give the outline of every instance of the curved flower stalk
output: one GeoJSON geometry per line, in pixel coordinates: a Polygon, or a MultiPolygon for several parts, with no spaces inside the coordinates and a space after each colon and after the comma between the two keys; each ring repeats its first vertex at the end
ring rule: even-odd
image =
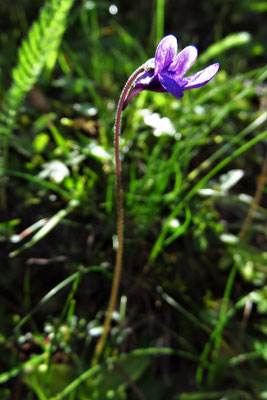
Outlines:
{"type": "Polygon", "coordinates": [[[168,92],[179,99],[184,96],[183,91],[203,86],[213,78],[219,69],[219,63],[216,63],[209,66],[193,75],[184,78],[184,76],[194,63],[196,61],[198,54],[196,47],[191,45],[183,49],[180,53],[176,54],[178,47],[177,39],[172,35],[168,35],[162,39],[157,48],[155,58],[150,59],[145,65],[146,67],[146,72],[138,79],[135,81],[133,89],[126,99],[123,106],[125,108],[134,97],[139,93],[144,90],[156,92],[168,92]]]}
{"type": "Polygon", "coordinates": [[[185,73],[191,68],[197,57],[197,49],[193,46],[188,46],[176,55],[178,46],[176,38],[172,35],[168,35],[161,40],[156,51],[155,58],[150,59],[135,71],[128,80],[121,94],[118,105],[115,122],[115,134],[114,138],[115,154],[115,164],[117,183],[117,222],[118,244],[116,255],[116,261],[109,303],[104,323],[102,334],[97,343],[93,360],[93,366],[97,363],[105,344],[107,336],[109,332],[112,315],[116,306],[122,265],[123,243],[123,212],[122,193],[120,171],[119,142],[121,119],[122,112],[136,95],[144,90],[156,92],[168,92],[178,98],[184,97],[183,91],[203,86],[213,78],[219,69],[219,63],[213,64],[195,74],[188,77],[184,77],[185,73]]]}

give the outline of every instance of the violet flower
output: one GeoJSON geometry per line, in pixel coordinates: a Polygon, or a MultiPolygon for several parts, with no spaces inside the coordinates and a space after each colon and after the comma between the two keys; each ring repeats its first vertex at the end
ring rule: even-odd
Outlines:
{"type": "Polygon", "coordinates": [[[168,92],[179,99],[184,96],[183,91],[190,89],[201,87],[210,81],[215,75],[219,68],[219,63],[216,63],[209,66],[193,75],[186,77],[183,76],[191,67],[197,59],[198,52],[196,48],[191,45],[184,48],[181,52],[177,54],[178,45],[177,40],[173,35],[168,35],[161,40],[156,51],[155,57],[147,61],[144,65],[145,71],[135,82],[132,90],[127,97],[123,105],[124,110],[131,100],[139,93],[144,90],[156,92],[168,92]]]}
{"type": "MultiPolygon", "coordinates": [[[[124,238],[123,229],[123,204],[121,178],[121,168],[119,144],[122,111],[137,94],[144,90],[148,90],[158,92],[169,92],[174,96],[178,98],[183,97],[183,91],[189,89],[202,86],[209,82],[217,72],[219,68],[218,62],[191,76],[185,78],[184,75],[194,63],[197,57],[197,49],[193,46],[188,46],[177,55],[177,41],[174,36],[170,35],[162,39],[157,48],[155,58],[149,60],[134,71],[127,81],[122,91],[118,104],[115,120],[115,132],[114,137],[115,159],[116,182],[117,204],[117,220],[118,246],[116,252],[116,261],[114,274],[108,307],[103,327],[102,333],[97,343],[93,360],[93,365],[97,364],[99,358],[104,348],[111,324],[112,317],[117,301],[119,285],[122,267],[123,247],[124,238]]],[[[155,246],[153,247],[150,259],[154,259],[155,246]]]]}

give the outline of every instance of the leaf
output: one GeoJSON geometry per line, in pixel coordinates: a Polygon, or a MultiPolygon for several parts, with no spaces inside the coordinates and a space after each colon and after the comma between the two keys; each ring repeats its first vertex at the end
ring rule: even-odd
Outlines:
{"type": "Polygon", "coordinates": [[[4,99],[0,113],[0,136],[2,136],[2,141],[3,151],[0,160],[1,167],[6,167],[7,161],[9,140],[16,120],[17,114],[21,105],[27,94],[36,83],[46,63],[48,62],[49,56],[57,50],[62,38],[62,36],[66,28],[67,17],[74,0],[47,0],[40,12],[38,20],[34,22],[28,33],[27,38],[23,40],[18,52],[18,59],[17,64],[12,72],[12,83],[4,99]]]}
{"type": "MultiPolygon", "coordinates": [[[[95,368],[96,372],[82,383],[78,388],[80,398],[93,399],[93,398],[102,399],[107,399],[107,394],[111,396],[113,400],[121,400],[120,394],[128,387],[130,383],[135,381],[142,375],[149,365],[151,361],[151,356],[145,354],[141,355],[131,353],[120,356],[115,362],[113,358],[99,368],[95,368]]],[[[79,377],[74,380],[75,376],[75,369],[73,366],[64,364],[52,364],[51,369],[49,388],[51,395],[58,399],[65,397],[60,395],[73,382],[79,381],[79,377]]],[[[47,370],[46,364],[42,364],[28,371],[24,376],[24,381],[28,386],[32,388],[41,400],[46,398],[44,394],[45,390],[45,381],[47,370]]]]}
{"type": "Polygon", "coordinates": [[[33,147],[36,153],[42,153],[47,145],[49,141],[49,135],[46,133],[40,133],[34,138],[33,143],[33,147]]]}
{"type": "Polygon", "coordinates": [[[151,362],[151,357],[148,355],[137,356],[133,354],[128,354],[119,361],[113,363],[113,361],[102,367],[98,374],[86,381],[83,390],[86,394],[87,398],[96,398],[103,399],[107,398],[107,393],[113,394],[112,399],[121,399],[119,393],[125,390],[131,382],[133,382],[140,378],[151,362]]]}
{"type": "Polygon", "coordinates": [[[234,47],[243,45],[249,43],[251,40],[251,35],[247,32],[241,32],[237,33],[234,33],[227,36],[221,40],[211,45],[199,58],[199,62],[204,63],[205,63],[209,60],[234,47]]]}
{"type": "MultiPolygon", "coordinates": [[[[51,395],[55,395],[64,389],[73,379],[75,375],[75,370],[73,366],[65,364],[52,364],[51,369],[50,382],[49,387],[51,395]]],[[[42,364],[37,367],[31,370],[25,374],[23,379],[26,384],[30,387],[38,394],[40,399],[45,398],[46,400],[46,396],[44,396],[45,388],[45,381],[47,370],[47,364],[42,364]]]]}

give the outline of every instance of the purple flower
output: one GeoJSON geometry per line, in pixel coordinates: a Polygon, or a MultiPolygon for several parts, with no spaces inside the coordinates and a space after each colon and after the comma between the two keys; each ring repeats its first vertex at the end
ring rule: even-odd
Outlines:
{"type": "Polygon", "coordinates": [[[195,46],[188,46],[179,53],[177,54],[178,45],[177,40],[173,35],[168,35],[161,40],[156,51],[155,58],[148,60],[148,62],[144,64],[145,72],[135,82],[132,90],[124,102],[124,109],[128,105],[131,100],[139,93],[144,90],[156,92],[168,92],[178,98],[184,97],[183,91],[186,90],[201,87],[210,81],[215,75],[219,68],[219,63],[216,63],[209,66],[193,75],[186,77],[183,76],[191,67],[197,59],[198,52],[195,46]]]}

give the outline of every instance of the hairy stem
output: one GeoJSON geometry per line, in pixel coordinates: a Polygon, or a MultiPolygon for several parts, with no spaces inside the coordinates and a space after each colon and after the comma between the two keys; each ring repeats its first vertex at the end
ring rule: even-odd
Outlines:
{"type": "Polygon", "coordinates": [[[115,133],[114,137],[115,157],[116,188],[117,204],[117,225],[118,245],[116,253],[116,260],[114,274],[110,296],[102,334],[99,339],[96,346],[92,364],[96,365],[102,352],[109,332],[113,312],[116,306],[122,266],[123,242],[123,206],[122,197],[121,174],[119,144],[121,121],[122,114],[124,103],[130,90],[132,85],[140,74],[141,74],[145,71],[145,67],[141,66],[131,75],[123,89],[118,104],[115,121],[115,133]]]}

